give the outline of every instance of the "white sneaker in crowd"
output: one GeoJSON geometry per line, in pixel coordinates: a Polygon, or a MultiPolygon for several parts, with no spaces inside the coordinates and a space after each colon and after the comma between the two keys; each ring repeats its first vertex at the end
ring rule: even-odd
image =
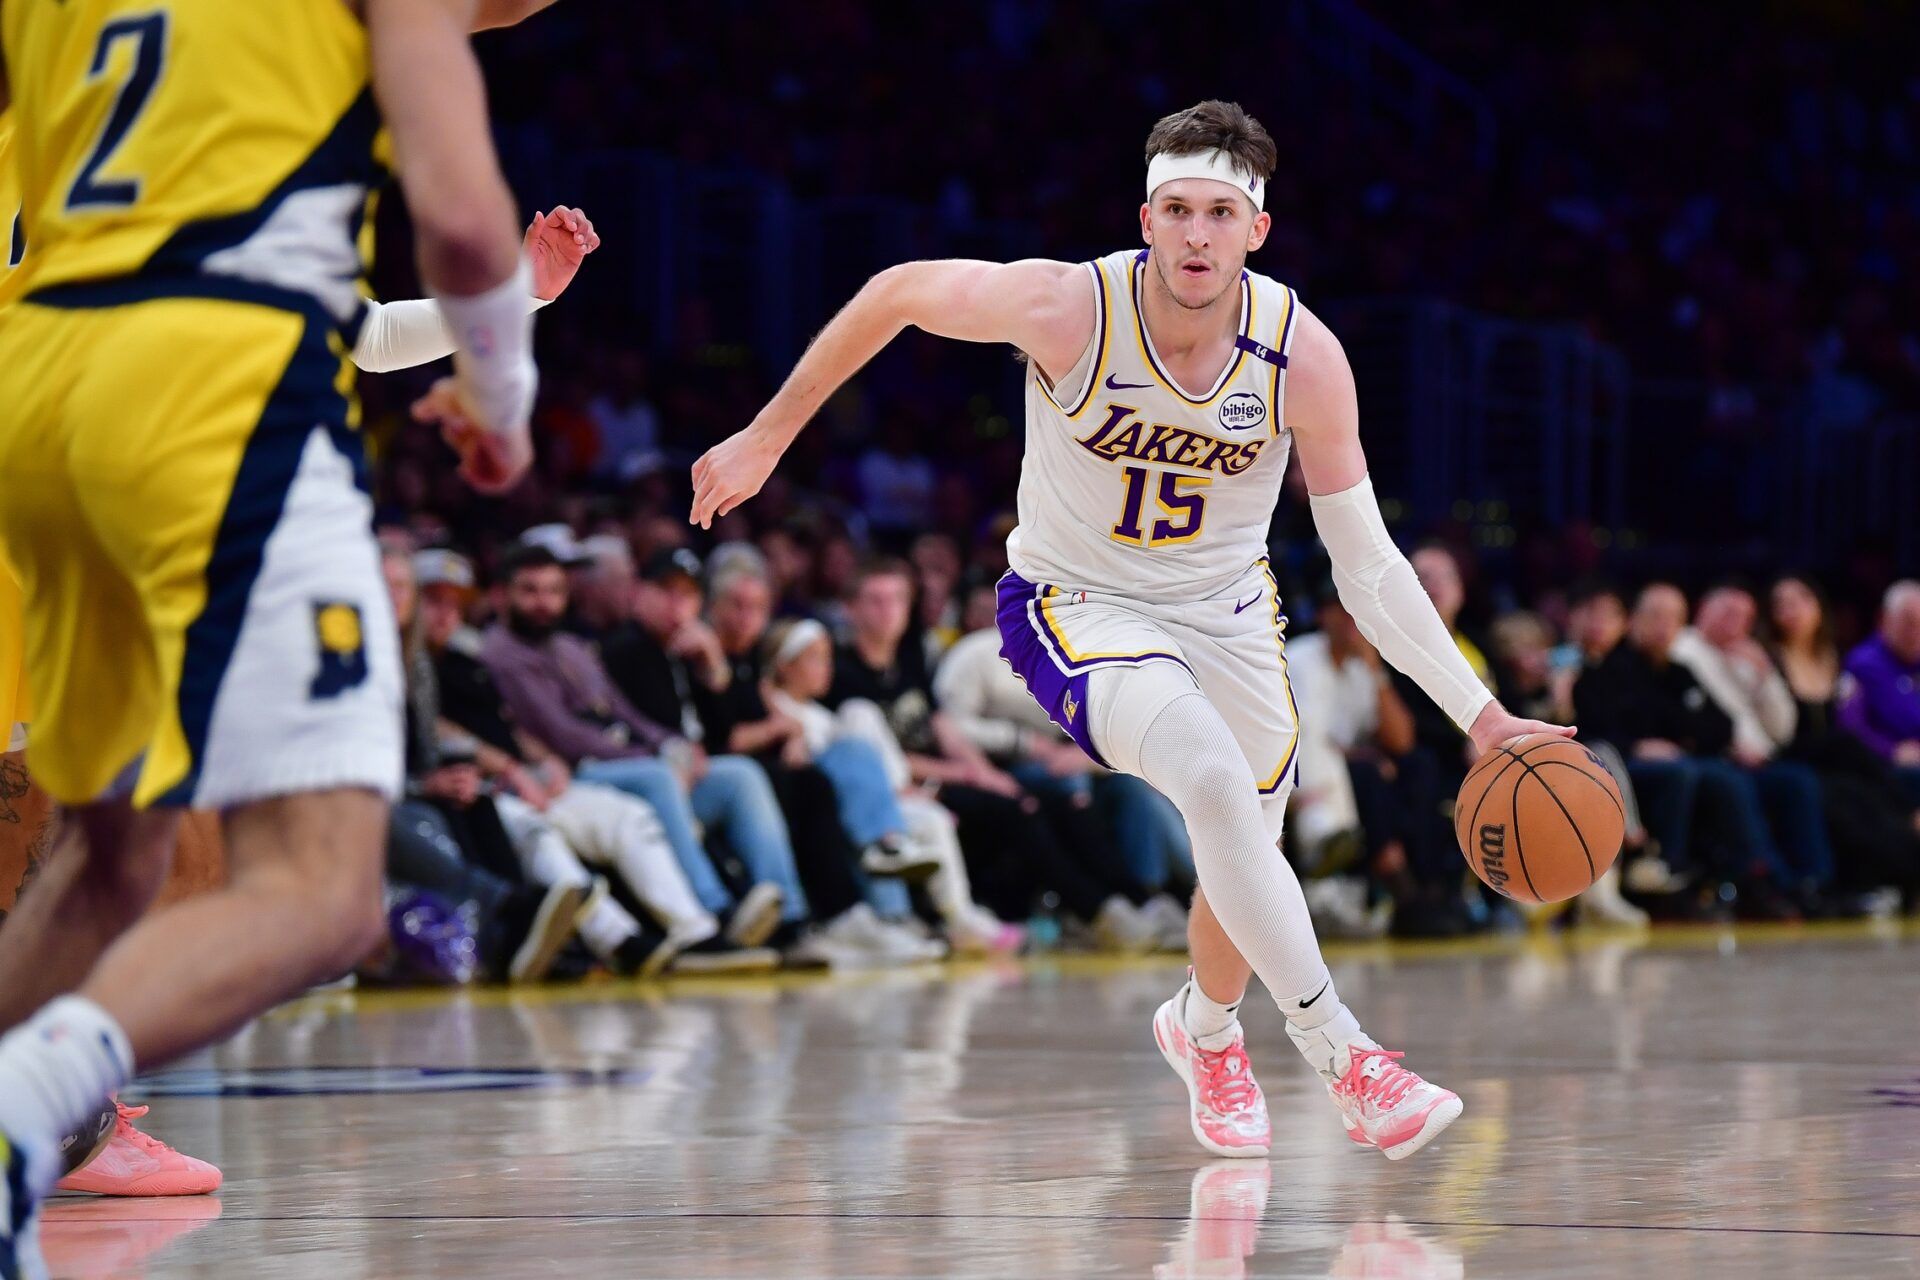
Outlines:
{"type": "Polygon", "coordinates": [[[1322,937],[1362,940],[1384,936],[1391,910],[1390,904],[1381,904],[1386,909],[1368,908],[1366,883],[1357,877],[1335,876],[1303,881],[1302,888],[1316,932],[1322,937]]]}
{"type": "Polygon", "coordinates": [[[1649,922],[1649,916],[1645,911],[1627,901],[1620,893],[1621,870],[1616,863],[1588,889],[1577,898],[1582,921],[1587,922],[1630,927],[1645,927],[1649,922]]]}
{"type": "Polygon", "coordinates": [[[1155,950],[1183,954],[1188,950],[1188,912],[1170,894],[1163,892],[1149,899],[1138,911],[1155,929],[1155,950]]]}
{"type": "Polygon", "coordinates": [[[1158,927],[1123,896],[1115,894],[1106,900],[1090,923],[1094,937],[1100,949],[1129,954],[1144,953],[1155,948],[1158,938],[1158,927]]]}

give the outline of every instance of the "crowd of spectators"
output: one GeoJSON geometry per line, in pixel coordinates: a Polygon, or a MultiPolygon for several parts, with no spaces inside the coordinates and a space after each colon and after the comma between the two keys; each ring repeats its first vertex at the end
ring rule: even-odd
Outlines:
{"type": "MultiPolygon", "coordinates": [[[[581,531],[561,521],[528,529],[480,570],[426,519],[381,530],[408,676],[409,797],[395,812],[390,861],[397,970],[416,976],[532,979],[598,964],[623,975],[902,964],[1063,944],[1127,952],[1182,950],[1194,869],[1183,822],[1168,801],[1139,780],[1102,771],[1049,722],[998,655],[992,564],[966,563],[947,539],[924,535],[905,559],[875,554],[838,578],[810,522],[718,544],[702,559],[681,530],[650,524],[644,543],[614,519],[581,531]]],[[[1630,595],[1594,580],[1536,610],[1501,611],[1482,628],[1466,623],[1467,580],[1453,551],[1428,543],[1411,560],[1467,661],[1518,713],[1578,724],[1630,800],[1622,865],[1575,903],[1588,921],[1833,918],[1910,909],[1920,902],[1920,582],[1893,583],[1874,633],[1842,647],[1815,580],[1786,574],[1758,594],[1742,583],[1715,583],[1693,602],[1673,583],[1649,581],[1630,595]]],[[[1288,669],[1303,716],[1301,767],[1286,847],[1328,936],[1447,937],[1530,923],[1471,879],[1454,844],[1450,803],[1473,759],[1471,745],[1409,681],[1384,665],[1329,587],[1296,602],[1288,669]]]]}

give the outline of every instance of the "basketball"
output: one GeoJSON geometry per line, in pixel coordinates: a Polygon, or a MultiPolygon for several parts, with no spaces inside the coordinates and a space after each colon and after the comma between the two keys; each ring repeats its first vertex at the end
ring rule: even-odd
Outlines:
{"type": "Polygon", "coordinates": [[[1455,802],[1455,834],[1470,867],[1485,884],[1513,900],[1529,903],[1557,902],[1581,894],[1612,866],[1624,838],[1624,809],[1617,784],[1596,756],[1579,742],[1546,733],[1518,737],[1484,754],[1468,773],[1455,802]]]}

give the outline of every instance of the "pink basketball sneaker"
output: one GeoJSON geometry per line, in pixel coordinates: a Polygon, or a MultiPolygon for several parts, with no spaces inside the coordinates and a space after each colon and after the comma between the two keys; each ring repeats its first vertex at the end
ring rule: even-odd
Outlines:
{"type": "Polygon", "coordinates": [[[1237,1032],[1230,1043],[1215,1052],[1203,1049],[1187,1035],[1180,1012],[1186,987],[1158,1008],[1153,1023],[1155,1040],[1165,1058],[1186,1085],[1190,1096],[1190,1116],[1193,1133],[1203,1147],[1221,1156],[1251,1158],[1267,1156],[1271,1140],[1271,1126],[1263,1095],[1251,1072],[1242,1034],[1237,1032]]]}
{"type": "Polygon", "coordinates": [[[223,1180],[220,1170],[211,1164],[183,1154],[134,1127],[131,1121],[146,1115],[147,1107],[129,1107],[116,1103],[118,1113],[113,1134],[102,1151],[88,1163],[59,1181],[58,1190],[106,1195],[143,1197],[204,1195],[217,1190],[223,1180]]]}
{"type": "Polygon", "coordinates": [[[1405,1055],[1362,1042],[1351,1045],[1349,1069],[1339,1081],[1327,1087],[1341,1113],[1348,1137],[1358,1144],[1378,1147],[1390,1160],[1399,1160],[1415,1153],[1446,1129],[1461,1113],[1464,1105],[1456,1094],[1427,1082],[1397,1062],[1405,1055]]]}

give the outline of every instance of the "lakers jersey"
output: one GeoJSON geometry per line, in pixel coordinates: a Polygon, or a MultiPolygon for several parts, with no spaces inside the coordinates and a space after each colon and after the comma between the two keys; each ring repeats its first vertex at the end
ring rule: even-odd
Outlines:
{"type": "Polygon", "coordinates": [[[168,285],[193,282],[186,290],[286,306],[320,305],[341,324],[356,316],[362,264],[360,243],[371,186],[378,179],[379,116],[370,90],[368,41],[364,28],[342,0],[25,0],[10,0],[0,11],[0,40],[15,102],[12,149],[21,207],[10,245],[33,245],[22,288],[37,292],[135,280],[146,293],[177,292],[168,285]]]}
{"type": "Polygon", "coordinates": [[[1030,364],[1025,392],[1026,446],[1018,500],[1019,525],[1008,541],[1009,564],[1021,578],[1068,591],[1100,591],[1164,605],[1204,599],[1232,586],[1263,556],[1292,438],[1282,424],[1285,369],[1297,307],[1292,289],[1259,274],[1242,272],[1239,327],[1231,357],[1211,388],[1180,387],[1156,355],[1141,306],[1152,265],[1145,250],[1120,252],[1086,264],[1094,279],[1097,312],[1094,337],[1081,361],[1051,388],[1030,364]]]}

